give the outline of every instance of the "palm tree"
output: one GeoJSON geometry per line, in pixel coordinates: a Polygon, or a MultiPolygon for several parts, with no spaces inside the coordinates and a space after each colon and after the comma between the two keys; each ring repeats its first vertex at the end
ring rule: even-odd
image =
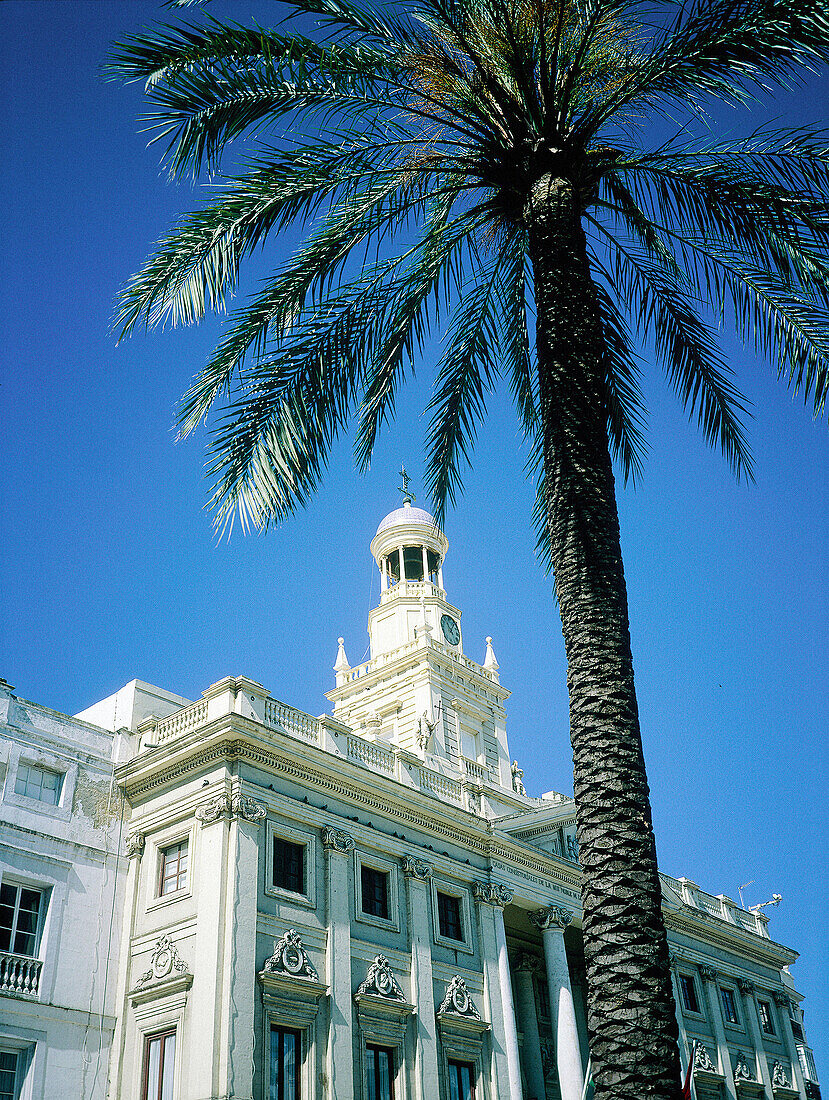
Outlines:
{"type": "Polygon", "coordinates": [[[822,410],[829,380],[829,156],[818,132],[765,130],[740,139],[692,138],[711,103],[751,104],[759,88],[780,85],[829,57],[827,4],[813,0],[696,0],[677,9],[645,7],[629,0],[420,0],[389,10],[356,0],[288,0],[278,30],[224,24],[209,17],[136,35],[117,45],[109,70],[119,78],[143,80],[154,109],[148,119],[173,178],[206,174],[213,189],[206,204],[175,227],[121,294],[118,328],[197,321],[208,310],[226,308],[246,257],[287,227],[300,227],[305,241],[230,318],[217,348],[182,400],[180,427],[185,436],[222,402],[212,438],[213,504],[219,524],[265,525],[288,516],[316,490],[334,439],[355,423],[357,457],[363,466],[429,331],[443,334],[429,414],[427,483],[439,518],[456,495],[489,394],[502,379],[510,386],[537,465],[540,543],[553,569],[566,649],[583,894],[589,1036],[598,1098],[678,1097],[677,1039],[648,793],[636,703],[612,461],[628,476],[637,472],[642,454],[640,351],[659,363],[691,416],[739,475],[752,473],[740,422],[745,405],[717,348],[716,330],[724,321],[776,363],[779,376],[822,410]],[[219,176],[240,137],[256,137],[255,154],[219,176]],[[680,122],[675,137],[649,148],[653,117],[680,122]]]}

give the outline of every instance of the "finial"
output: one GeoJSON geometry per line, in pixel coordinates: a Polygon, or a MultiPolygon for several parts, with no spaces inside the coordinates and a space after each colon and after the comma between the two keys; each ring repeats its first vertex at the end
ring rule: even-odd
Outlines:
{"type": "Polygon", "coordinates": [[[486,639],[486,653],[483,665],[483,668],[491,674],[495,682],[499,682],[499,678],[498,674],[499,666],[492,647],[492,638],[488,636],[486,639]]]}
{"type": "Polygon", "coordinates": [[[405,465],[401,465],[401,477],[403,484],[398,490],[403,494],[404,499],[403,501],[404,505],[411,505],[416,498],[414,494],[409,489],[409,483],[410,479],[405,469],[405,465]]]}
{"type": "Polygon", "coordinates": [[[336,675],[336,686],[340,687],[347,681],[350,668],[344,647],[344,638],[338,637],[338,650],[336,660],[333,669],[336,675]]]}

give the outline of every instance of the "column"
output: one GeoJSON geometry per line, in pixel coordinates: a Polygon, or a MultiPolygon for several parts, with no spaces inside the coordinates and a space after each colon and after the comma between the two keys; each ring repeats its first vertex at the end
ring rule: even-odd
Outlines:
{"type": "MultiPolygon", "coordinates": [[[[124,1048],[127,1031],[126,1024],[128,1017],[126,993],[127,994],[132,942],[135,929],[135,920],[138,902],[140,860],[145,847],[145,837],[143,833],[137,832],[127,837],[125,847],[129,861],[124,894],[124,906],[121,930],[121,944],[118,971],[115,1015],[116,1023],[111,1047],[109,1072],[114,1095],[129,1095],[131,1089],[127,1064],[124,1054],[124,1048]]],[[[135,1082],[135,1092],[140,1086],[140,1082],[135,1082]]]]}
{"type": "Polygon", "coordinates": [[[402,584],[406,579],[404,569],[404,559],[403,548],[399,547],[397,550],[398,558],[399,580],[402,584]]]}
{"type": "Polygon", "coordinates": [[[772,996],[778,1008],[784,1042],[792,1067],[792,1086],[797,1088],[801,1097],[806,1098],[805,1084],[794,1037],[791,1026],[790,1010],[791,1000],[785,990],[773,990],[772,996]]]}
{"type": "Polygon", "coordinates": [[[512,899],[512,891],[503,885],[485,882],[473,882],[473,894],[478,902],[485,981],[491,1016],[495,1078],[492,1091],[499,1100],[523,1100],[516,1026],[503,915],[503,909],[512,899]]]}
{"type": "Polygon", "coordinates": [[[678,961],[674,955],[670,953],[669,957],[672,986],[675,1008],[675,1014],[678,1027],[680,1064],[682,1081],[684,1081],[688,1066],[689,1056],[689,1049],[682,1008],[682,1004],[677,971],[678,961]]]}
{"type": "Polygon", "coordinates": [[[432,868],[425,861],[405,855],[402,862],[402,868],[408,884],[409,914],[412,947],[411,978],[412,999],[415,1003],[416,1049],[415,1078],[415,1094],[418,1100],[433,1100],[439,1095],[439,1076],[437,1056],[436,1024],[432,967],[429,895],[430,891],[429,878],[432,868]]]}
{"type": "Polygon", "coordinates": [[[743,1013],[755,1052],[756,1058],[756,1069],[758,1080],[762,1082],[766,1097],[771,1100],[772,1094],[771,1076],[760,1030],[754,996],[754,985],[747,979],[738,979],[737,983],[743,1004],[743,1013]]]}
{"type": "Polygon", "coordinates": [[[718,989],[716,982],[716,972],[709,966],[701,964],[698,968],[707,997],[712,1025],[718,1048],[720,1072],[724,1075],[724,1085],[726,1096],[731,1100],[737,1100],[737,1094],[734,1079],[734,1075],[727,1044],[718,989]]]}
{"type": "Polygon", "coordinates": [[[553,1030],[556,1037],[556,1053],[559,1084],[562,1100],[581,1100],[584,1086],[584,1076],[571,986],[564,939],[564,930],[572,922],[572,912],[554,905],[530,914],[530,920],[541,929],[550,998],[553,1030]]]}
{"type": "Polygon", "coordinates": [[[326,1070],[330,1086],[331,1100],[354,1100],[352,1003],[350,891],[348,877],[349,854],[354,850],[354,840],[348,833],[326,827],[321,831],[326,860],[326,883],[328,938],[326,957],[327,977],[330,993],[329,1001],[330,1019],[326,1057],[326,1070]]]}
{"type": "Polygon", "coordinates": [[[427,548],[424,544],[422,547],[422,561],[423,581],[427,582],[429,578],[428,559],[428,553],[427,548]]]}
{"type": "Polygon", "coordinates": [[[528,953],[522,953],[515,968],[516,980],[516,1002],[523,1035],[523,1062],[529,1096],[529,1100],[545,1100],[546,1094],[534,984],[534,975],[540,970],[540,961],[528,953]]]}

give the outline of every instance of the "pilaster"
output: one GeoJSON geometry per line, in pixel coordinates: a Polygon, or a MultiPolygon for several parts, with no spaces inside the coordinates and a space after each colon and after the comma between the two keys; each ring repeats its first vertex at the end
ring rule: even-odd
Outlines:
{"type": "Polygon", "coordinates": [[[699,965],[699,972],[702,980],[709,1006],[709,1013],[718,1049],[719,1069],[723,1076],[725,1095],[731,1100],[737,1100],[737,1094],[732,1063],[728,1049],[715,970],[708,965],[699,965]]]}
{"type": "Polygon", "coordinates": [[[430,911],[429,903],[431,866],[421,859],[405,856],[402,862],[402,868],[408,887],[409,920],[412,946],[411,977],[412,998],[416,1006],[415,1024],[416,1028],[415,1094],[418,1100],[432,1100],[439,1095],[439,1082],[431,944],[430,911]]]}
{"type": "Polygon", "coordinates": [[[772,995],[776,1005],[780,1009],[779,1016],[783,1033],[784,1042],[792,1068],[794,1086],[798,1091],[800,1097],[805,1100],[806,1096],[806,1089],[790,1019],[789,1011],[791,1000],[785,990],[775,990],[772,995]]]}
{"type": "Polygon", "coordinates": [[[737,984],[742,999],[744,1016],[755,1052],[757,1079],[762,1083],[766,1100],[772,1100],[772,1091],[771,1076],[760,1030],[754,993],[754,985],[747,979],[738,979],[737,984]]]}
{"type": "Polygon", "coordinates": [[[354,840],[348,833],[325,826],[321,832],[326,862],[326,894],[328,933],[326,960],[330,1015],[326,1056],[326,1070],[330,1086],[331,1100],[354,1100],[353,1044],[350,894],[348,879],[350,854],[354,849],[354,840]]]}

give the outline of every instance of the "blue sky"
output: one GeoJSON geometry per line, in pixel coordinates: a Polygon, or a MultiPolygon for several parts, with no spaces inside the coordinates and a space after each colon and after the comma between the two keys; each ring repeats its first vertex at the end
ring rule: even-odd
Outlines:
{"type": "MultiPolygon", "coordinates": [[[[324,489],[303,514],[265,535],[217,543],[205,512],[204,437],[174,445],[174,402],[204,361],[219,325],[135,337],[118,346],[109,331],[115,294],[179,211],[199,200],[191,188],[168,185],[139,131],[141,91],[104,82],[99,70],[111,41],[154,20],[160,8],[147,1],[8,0],[0,5],[3,195],[0,416],[3,629],[0,633],[0,673],[26,698],[72,714],[137,676],[192,698],[224,675],[244,674],[263,683],[275,696],[313,713],[324,712],[340,633],[352,664],[364,658],[366,617],[379,588],[367,546],[380,519],[397,504],[401,460],[420,485],[427,390],[417,383],[404,394],[396,422],[381,437],[369,475],[358,476],[348,442],[336,447],[324,489]]],[[[792,973],[806,1000],[806,1022],[825,1087],[829,1086],[829,957],[826,943],[827,579],[829,430],[775,381],[773,369],[725,339],[725,349],[754,408],[750,436],[756,462],[756,484],[736,484],[719,456],[709,451],[658,376],[647,373],[650,454],[640,486],[618,490],[640,708],[661,868],[736,899],[742,882],[747,906],[783,894],[769,933],[802,953],[792,973]]],[[[479,661],[492,634],[504,685],[510,689],[508,733],[530,793],[572,789],[563,647],[549,580],[536,564],[520,432],[506,396],[499,396],[479,437],[464,498],[447,518],[446,588],[463,615],[465,651],[479,661]]],[[[775,115],[789,123],[825,120],[829,79],[815,79],[808,89],[778,95],[754,121],[775,115]]],[[[243,21],[251,9],[264,19],[272,5],[236,0],[215,7],[243,21]]]]}

